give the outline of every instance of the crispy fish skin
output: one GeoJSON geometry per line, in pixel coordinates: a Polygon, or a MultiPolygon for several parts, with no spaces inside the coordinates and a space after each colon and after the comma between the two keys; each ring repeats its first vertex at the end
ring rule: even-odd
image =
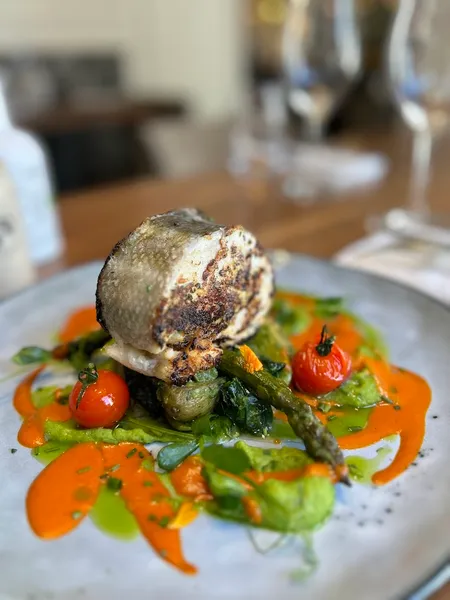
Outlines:
{"type": "Polygon", "coordinates": [[[211,223],[196,209],[183,209],[148,218],[132,233],[116,245],[106,261],[98,279],[97,292],[97,319],[114,339],[116,344],[110,348],[113,357],[135,369],[168,381],[182,383],[199,370],[206,369],[218,362],[221,352],[219,346],[235,344],[250,336],[258,328],[269,309],[273,292],[273,275],[270,263],[254,236],[240,226],[227,227],[211,223]],[[124,354],[135,356],[132,361],[119,358],[124,354]]]}

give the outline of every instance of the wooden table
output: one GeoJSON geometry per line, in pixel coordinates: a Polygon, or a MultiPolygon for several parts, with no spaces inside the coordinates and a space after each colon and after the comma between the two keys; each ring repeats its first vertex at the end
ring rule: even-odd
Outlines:
{"type": "MultiPolygon", "coordinates": [[[[60,204],[62,221],[66,239],[66,253],[62,260],[41,270],[42,278],[63,268],[96,259],[104,259],[117,241],[138,225],[147,216],[179,207],[194,206],[204,210],[219,222],[231,224],[240,223],[252,230],[266,247],[286,249],[328,258],[345,245],[365,235],[365,221],[370,216],[407,202],[411,145],[407,136],[392,134],[373,134],[362,137],[357,136],[346,142],[352,146],[385,151],[392,161],[389,176],[375,188],[360,191],[342,198],[324,198],[312,206],[297,206],[282,199],[276,183],[267,181],[237,182],[224,172],[212,173],[187,181],[166,181],[144,180],[64,197],[60,204]]],[[[450,169],[447,160],[450,154],[450,143],[444,143],[437,149],[430,195],[433,208],[445,212],[449,210],[450,169]]],[[[434,595],[432,600],[450,600],[450,583],[434,595]]]]}
{"type": "MultiPolygon", "coordinates": [[[[340,197],[321,198],[316,204],[308,206],[295,205],[282,198],[277,183],[261,179],[245,182],[238,182],[224,172],[210,173],[187,181],[160,181],[147,179],[62,197],[60,204],[62,221],[67,245],[64,260],[41,271],[43,277],[64,265],[70,266],[92,260],[105,258],[115,243],[133,229],[147,216],[179,207],[194,206],[204,210],[219,222],[230,224],[240,223],[252,230],[265,247],[308,253],[318,257],[328,258],[345,245],[365,235],[367,218],[406,202],[408,197],[410,150],[409,139],[403,135],[372,134],[345,140],[348,145],[385,151],[392,160],[389,176],[377,186],[340,197]]],[[[450,152],[450,143],[437,151],[436,173],[431,188],[432,203],[440,210],[448,209],[447,192],[450,175],[446,160],[450,152]]]]}

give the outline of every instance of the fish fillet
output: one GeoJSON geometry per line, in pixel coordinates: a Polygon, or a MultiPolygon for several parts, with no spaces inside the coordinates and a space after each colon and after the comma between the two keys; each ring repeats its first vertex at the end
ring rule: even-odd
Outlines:
{"type": "Polygon", "coordinates": [[[107,259],[98,279],[97,290],[97,318],[105,330],[109,332],[114,341],[106,348],[110,356],[136,371],[178,384],[184,383],[197,372],[216,365],[221,355],[221,347],[238,343],[252,335],[261,324],[270,307],[273,290],[273,273],[269,260],[253,235],[242,227],[217,225],[195,209],[182,209],[147,218],[138,228],[116,245],[107,259]]]}

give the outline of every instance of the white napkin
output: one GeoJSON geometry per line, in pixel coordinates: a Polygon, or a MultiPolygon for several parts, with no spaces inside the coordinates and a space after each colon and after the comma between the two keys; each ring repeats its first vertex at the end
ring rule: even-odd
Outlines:
{"type": "Polygon", "coordinates": [[[450,250],[421,242],[405,242],[386,232],[380,232],[358,241],[340,251],[334,258],[336,263],[353,268],[376,273],[390,279],[403,283],[421,291],[440,301],[450,305],[450,250]]]}

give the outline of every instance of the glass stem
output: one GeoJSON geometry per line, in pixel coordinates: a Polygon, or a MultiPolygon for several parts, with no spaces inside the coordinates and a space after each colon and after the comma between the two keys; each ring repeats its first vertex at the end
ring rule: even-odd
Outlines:
{"type": "Polygon", "coordinates": [[[324,125],[322,120],[313,118],[309,121],[308,128],[308,133],[309,141],[315,144],[319,144],[323,139],[323,135],[324,125]]]}
{"type": "Polygon", "coordinates": [[[412,167],[413,171],[411,180],[410,207],[413,212],[420,213],[425,213],[429,211],[427,196],[427,190],[430,177],[430,164],[431,160],[433,139],[430,130],[415,133],[413,143],[413,148],[412,167]]]}

